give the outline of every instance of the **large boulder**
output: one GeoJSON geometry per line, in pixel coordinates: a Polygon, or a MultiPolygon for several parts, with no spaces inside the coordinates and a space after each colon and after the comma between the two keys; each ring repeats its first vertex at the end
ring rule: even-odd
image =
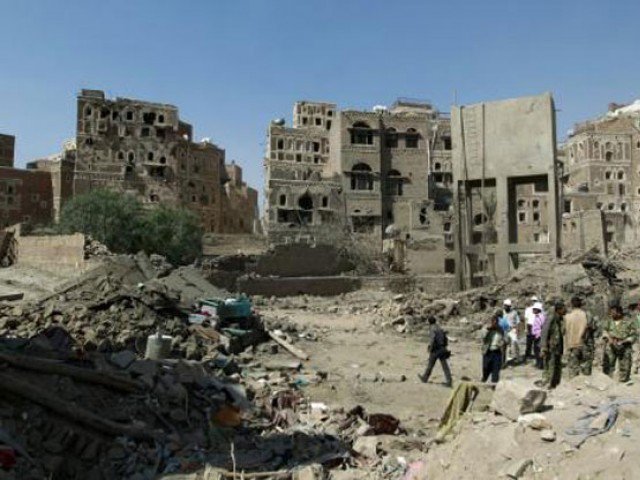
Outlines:
{"type": "Polygon", "coordinates": [[[548,394],[544,391],[536,388],[526,379],[514,379],[499,382],[496,386],[490,407],[493,411],[502,415],[516,422],[520,416],[525,414],[539,412],[542,408],[548,394]]]}

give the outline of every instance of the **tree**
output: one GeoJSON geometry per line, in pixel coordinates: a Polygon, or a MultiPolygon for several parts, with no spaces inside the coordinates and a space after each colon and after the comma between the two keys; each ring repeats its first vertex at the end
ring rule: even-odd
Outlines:
{"type": "Polygon", "coordinates": [[[164,256],[173,264],[186,264],[191,263],[200,256],[202,249],[202,239],[203,233],[198,216],[192,211],[182,208],[173,208],[164,206],[146,211],[141,220],[141,236],[142,248],[148,253],[156,253],[164,256]]]}
{"type": "Polygon", "coordinates": [[[63,233],[81,233],[90,235],[107,246],[110,250],[116,253],[134,252],[140,249],[140,218],[142,210],[142,204],[132,196],[108,190],[94,190],[87,193],[73,197],[63,207],[60,215],[59,230],[63,233]]]}

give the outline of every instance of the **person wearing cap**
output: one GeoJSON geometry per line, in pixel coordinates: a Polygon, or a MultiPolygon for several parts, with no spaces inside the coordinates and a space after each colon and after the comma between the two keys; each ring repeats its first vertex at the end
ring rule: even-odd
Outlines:
{"type": "Polygon", "coordinates": [[[612,377],[617,363],[618,365],[619,382],[625,382],[629,381],[632,366],[633,354],[633,346],[638,337],[638,327],[635,319],[629,319],[625,318],[621,303],[617,300],[612,300],[609,304],[609,317],[603,327],[603,338],[605,342],[603,360],[603,373],[612,377]]]}
{"type": "Polygon", "coordinates": [[[503,301],[503,314],[502,319],[508,326],[506,333],[509,340],[508,341],[506,356],[506,362],[513,360],[517,361],[520,356],[520,351],[518,341],[518,330],[520,322],[520,318],[517,310],[513,308],[513,304],[510,298],[503,301]]]}
{"type": "Polygon", "coordinates": [[[429,344],[428,348],[429,354],[429,358],[426,370],[422,375],[417,376],[423,383],[427,383],[434,367],[438,359],[441,364],[445,378],[445,386],[452,387],[452,377],[448,363],[448,359],[452,355],[448,349],[448,341],[446,333],[437,323],[435,316],[428,316],[429,330],[429,344]]]}
{"type": "Polygon", "coordinates": [[[544,361],[543,379],[543,383],[550,388],[554,388],[560,383],[562,368],[562,359],[564,348],[564,338],[565,334],[564,317],[566,310],[563,300],[558,300],[554,302],[554,312],[545,323],[542,330],[540,343],[541,345],[541,355],[544,361]]]}
{"type": "Polygon", "coordinates": [[[532,329],[535,315],[533,311],[533,304],[538,303],[540,299],[536,296],[531,297],[532,305],[526,307],[524,312],[524,316],[526,327],[526,339],[525,360],[533,357],[533,353],[534,337],[532,333],[532,329]]]}
{"type": "Polygon", "coordinates": [[[541,355],[541,338],[543,327],[546,322],[546,316],[543,311],[543,307],[540,302],[536,302],[532,305],[533,321],[531,328],[531,334],[533,341],[533,350],[536,366],[539,369],[543,369],[543,361],[541,355]]]}
{"type": "Polygon", "coordinates": [[[490,376],[493,383],[498,383],[500,376],[500,371],[502,367],[502,361],[504,341],[505,334],[499,323],[502,316],[502,310],[497,310],[484,328],[483,343],[482,382],[486,382],[490,376]]]}
{"type": "Polygon", "coordinates": [[[565,345],[568,353],[567,370],[568,378],[572,378],[580,374],[587,375],[591,375],[591,362],[587,351],[587,347],[585,342],[589,327],[589,321],[587,313],[582,308],[582,299],[576,296],[571,299],[572,310],[565,315],[565,345]]]}

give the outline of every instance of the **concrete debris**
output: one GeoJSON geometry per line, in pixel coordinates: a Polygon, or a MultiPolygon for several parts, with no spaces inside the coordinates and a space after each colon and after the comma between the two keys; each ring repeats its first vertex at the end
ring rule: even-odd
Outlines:
{"type": "Polygon", "coordinates": [[[512,380],[499,382],[496,386],[492,402],[490,408],[494,411],[516,422],[521,415],[538,412],[542,409],[547,396],[547,392],[535,388],[526,379],[514,379],[512,380]]]}

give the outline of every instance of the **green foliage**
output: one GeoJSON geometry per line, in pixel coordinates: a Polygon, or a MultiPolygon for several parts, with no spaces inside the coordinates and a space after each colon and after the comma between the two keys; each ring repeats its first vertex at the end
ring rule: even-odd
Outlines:
{"type": "Polygon", "coordinates": [[[132,196],[107,190],[96,190],[75,197],[65,204],[60,215],[59,232],[64,233],[84,233],[103,243],[114,253],[135,253],[142,250],[149,254],[157,253],[164,256],[173,264],[184,264],[193,262],[201,254],[202,234],[199,218],[195,213],[187,209],[162,206],[151,209],[144,209],[139,201],[132,196]]]}
{"type": "Polygon", "coordinates": [[[91,235],[95,239],[106,245],[110,250],[116,253],[137,252],[140,248],[140,221],[142,206],[138,200],[131,196],[107,190],[94,190],[86,194],[75,196],[66,203],[62,209],[60,217],[59,228],[62,233],[73,233],[78,232],[91,235]]]}
{"type": "Polygon", "coordinates": [[[141,237],[144,250],[148,253],[157,253],[166,257],[168,261],[174,264],[185,264],[193,262],[200,254],[202,250],[202,231],[199,217],[192,211],[185,209],[178,209],[162,206],[148,211],[143,216],[143,225],[141,237]]]}

